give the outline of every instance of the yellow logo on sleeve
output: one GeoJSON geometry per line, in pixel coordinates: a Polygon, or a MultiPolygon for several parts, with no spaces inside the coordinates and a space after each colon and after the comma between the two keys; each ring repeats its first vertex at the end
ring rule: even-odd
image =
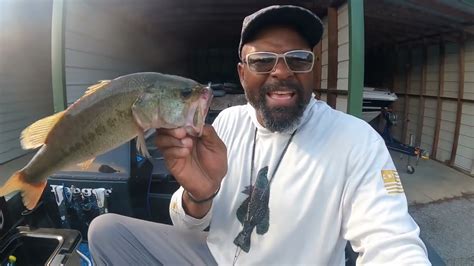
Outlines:
{"type": "Polygon", "coordinates": [[[395,170],[382,170],[382,176],[385,188],[387,190],[388,194],[399,194],[404,193],[404,192],[400,179],[398,172],[395,170]]]}

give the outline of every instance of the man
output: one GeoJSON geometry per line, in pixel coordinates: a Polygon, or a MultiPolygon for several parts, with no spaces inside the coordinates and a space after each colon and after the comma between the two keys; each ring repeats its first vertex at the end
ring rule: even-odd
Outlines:
{"type": "Polygon", "coordinates": [[[157,145],[164,155],[167,167],[182,187],[171,198],[170,213],[174,226],[165,226],[114,215],[98,217],[91,226],[89,236],[92,254],[98,264],[117,262],[147,264],[288,264],[343,265],[345,244],[348,240],[359,255],[358,263],[428,264],[425,246],[419,238],[419,228],[407,212],[407,202],[393,163],[382,139],[367,123],[330,108],[323,102],[314,100],[312,93],[314,56],[311,49],[321,40],[323,29],[321,21],[308,10],[293,6],[271,6],[246,17],[243,24],[239,53],[238,73],[248,101],[247,105],[228,108],[218,116],[212,127],[206,125],[201,138],[188,137],[184,129],[158,130],[157,145]],[[203,230],[210,226],[209,233],[203,230]]]}

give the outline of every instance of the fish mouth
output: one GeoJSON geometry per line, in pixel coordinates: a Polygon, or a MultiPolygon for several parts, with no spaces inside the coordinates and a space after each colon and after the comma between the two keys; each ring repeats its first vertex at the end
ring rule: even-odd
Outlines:
{"type": "Polygon", "coordinates": [[[202,88],[200,98],[194,103],[190,107],[189,115],[187,119],[185,128],[188,134],[192,136],[198,136],[198,137],[202,135],[202,130],[204,126],[206,117],[208,113],[211,103],[213,96],[212,90],[210,86],[202,86],[201,84],[202,88]]]}

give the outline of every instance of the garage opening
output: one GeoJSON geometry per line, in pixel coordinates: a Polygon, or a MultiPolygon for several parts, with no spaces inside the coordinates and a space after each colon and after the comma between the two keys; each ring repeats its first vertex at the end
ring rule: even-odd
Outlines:
{"type": "Polygon", "coordinates": [[[365,7],[365,87],[385,89],[395,93],[397,97],[392,106],[394,124],[392,128],[392,135],[402,142],[420,146],[429,152],[430,158],[447,164],[469,174],[474,174],[474,38],[474,3],[470,1],[384,1],[366,0],[365,7]]]}

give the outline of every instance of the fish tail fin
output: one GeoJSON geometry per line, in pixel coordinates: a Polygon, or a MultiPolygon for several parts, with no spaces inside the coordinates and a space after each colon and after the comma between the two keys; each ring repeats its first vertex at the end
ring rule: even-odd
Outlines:
{"type": "Polygon", "coordinates": [[[19,171],[14,173],[0,189],[0,196],[4,196],[10,193],[17,191],[21,191],[21,194],[24,206],[28,209],[31,210],[36,206],[41,196],[46,185],[46,180],[39,183],[33,184],[28,183],[24,181],[25,175],[23,171],[19,171]]]}
{"type": "Polygon", "coordinates": [[[234,244],[238,246],[244,251],[248,253],[250,249],[250,235],[245,232],[245,230],[242,230],[237,236],[234,240],[234,244]]]}

